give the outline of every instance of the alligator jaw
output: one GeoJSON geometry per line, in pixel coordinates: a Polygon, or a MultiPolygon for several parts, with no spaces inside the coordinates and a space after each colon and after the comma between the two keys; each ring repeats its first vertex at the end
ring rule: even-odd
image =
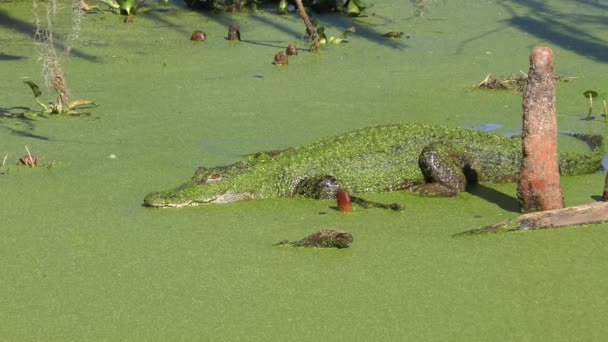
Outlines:
{"type": "Polygon", "coordinates": [[[222,204],[245,200],[251,200],[256,198],[252,193],[227,193],[202,199],[177,199],[160,192],[155,192],[147,195],[144,200],[144,205],[149,207],[162,208],[176,208],[209,204],[222,204]]]}

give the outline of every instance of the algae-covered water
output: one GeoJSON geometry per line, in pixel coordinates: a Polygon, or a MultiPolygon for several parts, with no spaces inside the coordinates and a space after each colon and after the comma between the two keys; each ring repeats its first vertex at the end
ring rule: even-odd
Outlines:
{"type": "MultiPolygon", "coordinates": [[[[301,20],[296,15],[278,16],[271,13],[208,15],[189,11],[179,2],[173,8],[136,15],[134,24],[124,24],[120,16],[98,12],[84,16],[80,36],[63,64],[72,96],[98,102],[90,117],[44,117],[8,118],[9,114],[39,109],[23,79],[43,84],[32,38],[32,10],[29,1],[0,1],[0,160],[8,155],[0,177],[0,336],[2,341],[173,340],[281,341],[396,340],[492,340],[599,341],[606,335],[608,243],[607,224],[456,240],[450,235],[517,216],[514,184],[485,184],[455,198],[423,198],[403,192],[367,195],[370,199],[401,203],[406,209],[400,212],[356,208],[352,215],[333,211],[334,202],[302,199],[265,200],[190,208],[158,210],[141,206],[146,193],[169,188],[189,178],[197,166],[223,165],[255,151],[285,148],[355,128],[395,122],[432,122],[468,128],[490,123],[501,125],[500,133],[516,132],[521,126],[521,94],[474,90],[485,75],[507,76],[528,70],[528,55],[533,46],[546,45],[554,49],[557,74],[575,79],[557,86],[560,129],[599,133],[605,130],[599,100],[593,108],[599,120],[581,121],[589,106],[582,93],[589,88],[604,92],[608,86],[608,6],[600,1],[434,1],[424,18],[415,17],[410,1],[376,1],[369,17],[357,19],[316,14],[332,36],[353,25],[357,29],[346,44],[325,47],[318,55],[306,53],[301,20]],[[342,250],[295,249],[272,247],[279,240],[301,238],[321,228],[345,229],[354,235],[353,247],[342,250]],[[293,41],[303,50],[284,67],[272,66],[273,55],[293,41]],[[29,168],[14,166],[27,147],[46,167],[29,168]],[[229,23],[239,23],[243,41],[235,44],[224,40],[229,23]],[[188,40],[195,29],[206,30],[210,40],[201,44],[188,40]],[[380,35],[389,31],[403,31],[411,37],[388,41],[380,35]]],[[[603,188],[604,174],[562,178],[567,206],[596,201],[603,188]]],[[[54,27],[59,45],[70,31],[69,4],[64,3],[54,27]]],[[[52,91],[42,88],[45,101],[53,100],[52,91]]],[[[564,142],[562,149],[577,148],[572,141],[564,142]]]]}

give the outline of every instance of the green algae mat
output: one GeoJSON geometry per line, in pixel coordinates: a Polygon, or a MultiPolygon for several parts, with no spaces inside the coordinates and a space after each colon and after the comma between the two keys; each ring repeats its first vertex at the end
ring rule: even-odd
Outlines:
{"type": "MultiPolygon", "coordinates": [[[[282,16],[267,12],[211,15],[188,10],[182,3],[136,15],[132,24],[109,12],[94,12],[83,17],[81,32],[63,66],[73,99],[93,100],[98,104],[84,117],[9,117],[16,113],[39,109],[25,80],[41,85],[44,101],[53,100],[52,90],[42,87],[41,67],[33,43],[32,7],[29,1],[0,1],[0,161],[7,156],[0,174],[0,341],[199,341],[307,341],[376,340],[465,341],[478,340],[601,341],[608,332],[604,322],[608,312],[608,224],[458,239],[450,235],[518,216],[514,184],[482,184],[454,198],[423,198],[408,192],[368,194],[367,199],[403,204],[403,212],[357,208],[348,215],[334,210],[335,202],[300,199],[275,199],[176,209],[154,209],[141,206],[146,193],[175,186],[192,175],[196,167],[228,164],[252,153],[295,146],[352,129],[381,124],[423,122],[458,127],[499,126],[498,134],[510,134],[521,128],[521,94],[475,89],[488,73],[503,77],[527,71],[530,48],[544,44],[554,49],[557,73],[574,81],[557,84],[559,129],[603,134],[605,127],[598,100],[595,105],[596,120],[583,121],[589,107],[584,90],[608,91],[608,27],[604,19],[608,8],[600,2],[540,1],[434,1],[421,19],[408,1],[377,1],[366,17],[316,15],[331,36],[355,26],[346,44],[325,46],[318,55],[302,50],[283,67],[272,66],[273,56],[292,42],[305,49],[303,22],[294,14],[282,16]],[[350,248],[338,250],[281,248],[272,246],[282,240],[297,240],[321,229],[347,230],[355,238],[350,248]],[[40,167],[15,166],[27,147],[39,159],[40,167]],[[243,41],[234,44],[224,39],[231,23],[239,24],[243,41]],[[189,41],[193,30],[205,30],[207,42],[189,41]],[[391,31],[404,31],[410,38],[388,39],[381,35],[391,31]]],[[[604,174],[561,178],[567,206],[597,201],[604,186],[604,174]]],[[[58,47],[71,30],[67,2],[54,22],[58,47]]],[[[560,149],[581,149],[571,140],[565,140],[560,149]]]]}

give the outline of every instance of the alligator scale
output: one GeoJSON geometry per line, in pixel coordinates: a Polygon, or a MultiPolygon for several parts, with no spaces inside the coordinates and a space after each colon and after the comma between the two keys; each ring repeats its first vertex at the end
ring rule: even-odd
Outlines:
{"type": "MultiPolygon", "coordinates": [[[[413,184],[422,184],[419,189],[429,186],[433,189],[448,192],[464,191],[467,184],[478,182],[503,182],[516,180],[522,159],[521,139],[517,138],[506,138],[495,134],[460,128],[451,128],[429,124],[399,124],[359,129],[298,147],[274,152],[263,152],[252,155],[230,165],[210,168],[198,168],[191,180],[173,190],[150,193],[145,197],[144,204],[153,207],[178,207],[198,205],[209,203],[227,203],[239,200],[304,196],[316,198],[334,198],[338,188],[346,189],[351,193],[378,192],[406,188],[413,184]]],[[[567,175],[590,173],[600,170],[603,151],[601,140],[596,139],[594,149],[589,153],[559,153],[561,175],[567,175]]]]}

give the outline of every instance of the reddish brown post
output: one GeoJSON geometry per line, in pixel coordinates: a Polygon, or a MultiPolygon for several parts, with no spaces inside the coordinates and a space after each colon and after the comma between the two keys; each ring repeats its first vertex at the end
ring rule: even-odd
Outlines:
{"type": "Polygon", "coordinates": [[[563,208],[564,203],[560,181],[557,153],[557,124],[555,104],[555,81],[553,71],[553,53],[551,49],[546,47],[537,47],[531,52],[527,84],[524,91],[523,104],[523,126],[522,137],[523,159],[518,184],[517,193],[523,213],[563,208]]]}
{"type": "Polygon", "coordinates": [[[352,205],[350,197],[348,191],[344,189],[339,189],[336,196],[337,197],[338,211],[343,212],[352,212],[352,205]]]}

